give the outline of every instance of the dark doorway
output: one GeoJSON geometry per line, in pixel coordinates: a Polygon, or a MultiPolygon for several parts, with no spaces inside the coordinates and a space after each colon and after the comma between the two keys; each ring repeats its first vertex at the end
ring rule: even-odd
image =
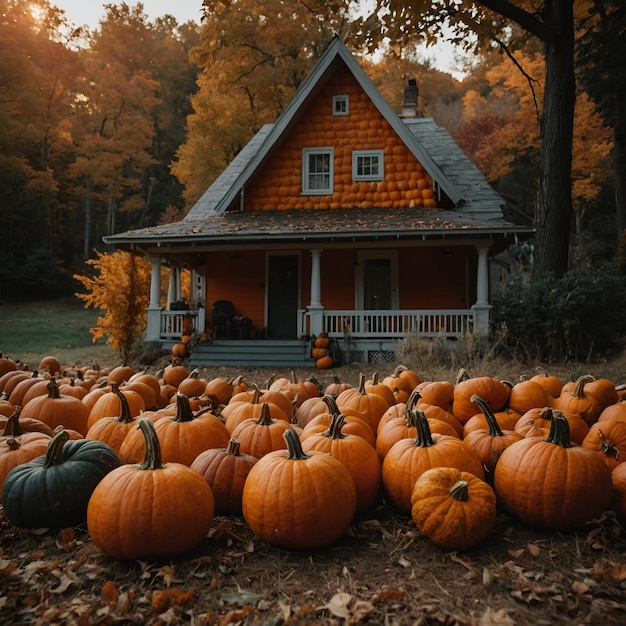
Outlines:
{"type": "Polygon", "coordinates": [[[299,283],[299,259],[297,255],[270,255],[268,259],[268,274],[267,297],[268,304],[267,337],[272,338],[296,338],[297,332],[297,318],[299,283]]]}
{"type": "Polygon", "coordinates": [[[392,294],[391,265],[391,260],[387,258],[370,258],[364,260],[364,272],[363,276],[364,300],[363,304],[365,309],[372,310],[387,310],[391,309],[392,294]]]}

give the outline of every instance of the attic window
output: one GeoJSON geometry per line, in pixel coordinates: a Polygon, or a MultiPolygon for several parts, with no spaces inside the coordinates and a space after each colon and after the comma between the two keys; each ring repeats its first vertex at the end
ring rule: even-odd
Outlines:
{"type": "Polygon", "coordinates": [[[348,95],[338,95],[333,97],[333,115],[336,116],[348,115],[349,111],[349,100],[348,95]]]}
{"type": "Polygon", "coordinates": [[[352,172],[354,181],[380,181],[384,180],[384,150],[375,150],[373,151],[353,151],[352,156],[352,172]]]}
{"type": "Polygon", "coordinates": [[[302,190],[303,194],[312,195],[325,195],[333,192],[333,148],[305,148],[303,151],[303,177],[302,190]]]}

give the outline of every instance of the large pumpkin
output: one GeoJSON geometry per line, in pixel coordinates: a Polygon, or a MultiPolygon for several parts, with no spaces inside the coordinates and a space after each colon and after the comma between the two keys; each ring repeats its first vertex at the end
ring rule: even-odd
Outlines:
{"type": "Polygon", "coordinates": [[[529,525],[559,530],[577,529],[585,523],[599,517],[610,506],[613,490],[610,470],[600,456],[592,451],[570,443],[568,421],[556,410],[552,417],[551,428],[548,438],[528,437],[512,444],[503,452],[496,466],[494,476],[494,486],[498,499],[514,517],[529,525]]]}
{"type": "Polygon", "coordinates": [[[36,418],[47,424],[53,429],[59,426],[74,430],[84,436],[88,429],[89,409],[77,398],[60,394],[57,382],[53,379],[47,383],[48,394],[36,397],[31,400],[23,407],[22,416],[36,418]]]}
{"type": "Polygon", "coordinates": [[[472,474],[450,467],[439,467],[428,470],[417,479],[411,495],[411,516],[420,532],[438,547],[447,550],[469,550],[488,537],[496,524],[496,497],[492,488],[486,483],[472,474]]]}
{"type": "Polygon", "coordinates": [[[349,472],[341,462],[329,455],[320,452],[304,453],[296,432],[289,428],[284,434],[288,448],[267,454],[254,465],[247,477],[242,496],[242,506],[243,516],[255,535],[273,545],[289,549],[304,550],[313,550],[325,547],[338,540],[348,528],[356,511],[357,497],[354,482],[349,472]]]}
{"type": "MultiPolygon", "coordinates": [[[[165,416],[154,421],[163,461],[181,463],[189,466],[200,453],[210,448],[225,448],[230,438],[228,431],[221,420],[208,411],[193,412],[188,399],[184,394],[177,393],[176,400],[176,414],[171,417],[165,416]]],[[[131,429],[120,446],[120,457],[124,463],[139,463],[145,456],[145,436],[136,429],[131,429]]]]}
{"type": "Polygon", "coordinates": [[[182,464],[162,462],[158,438],[151,420],[140,419],[139,427],[145,438],[145,457],[142,464],[123,465],[106,476],[93,492],[87,510],[87,525],[92,540],[104,552],[118,559],[140,559],[175,556],[188,551],[200,544],[210,529],[214,514],[214,499],[210,486],[199,473],[182,464]]]}
{"type": "Polygon", "coordinates": [[[98,483],[112,470],[120,465],[120,461],[113,448],[101,442],[83,439],[70,442],[68,432],[61,428],[49,442],[46,454],[14,468],[6,476],[2,492],[2,499],[5,515],[15,526],[29,528],[65,528],[77,525],[87,520],[87,506],[92,493],[98,483]]]}
{"type": "Polygon", "coordinates": [[[344,424],[345,416],[339,412],[333,415],[331,425],[327,431],[314,434],[302,441],[302,447],[305,452],[319,451],[327,453],[336,458],[344,464],[351,474],[355,484],[357,495],[357,513],[361,513],[373,506],[379,495],[381,484],[381,468],[377,453],[369,442],[362,437],[354,434],[346,434],[342,430],[344,424]]]}

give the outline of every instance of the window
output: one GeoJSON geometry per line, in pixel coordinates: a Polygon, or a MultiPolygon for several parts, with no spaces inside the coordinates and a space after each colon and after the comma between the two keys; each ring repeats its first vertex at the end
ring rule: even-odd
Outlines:
{"type": "Polygon", "coordinates": [[[334,116],[348,115],[349,111],[349,99],[347,95],[339,95],[333,97],[333,109],[332,111],[334,116]]]}
{"type": "Polygon", "coordinates": [[[333,148],[307,148],[303,150],[303,193],[325,195],[333,192],[333,148]]]}
{"type": "Polygon", "coordinates": [[[358,181],[379,181],[384,180],[384,153],[381,149],[377,151],[353,151],[352,164],[353,180],[358,181]]]}

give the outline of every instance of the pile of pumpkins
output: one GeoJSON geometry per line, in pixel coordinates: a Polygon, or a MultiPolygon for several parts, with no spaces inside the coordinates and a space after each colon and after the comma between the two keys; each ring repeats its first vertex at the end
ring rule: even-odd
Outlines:
{"type": "Polygon", "coordinates": [[[613,508],[620,520],[626,520],[626,404],[613,381],[586,376],[566,383],[543,372],[514,384],[489,376],[471,377],[462,369],[456,381],[422,381],[417,373],[401,365],[385,377],[360,375],[355,385],[335,379],[323,390],[315,379],[299,381],[295,373],[257,385],[242,378],[206,380],[174,359],[158,377],[123,365],[106,372],[92,369],[64,371],[52,357],[43,361],[37,372],[22,371],[10,358],[0,357],[0,485],[4,514],[15,526],[64,528],[86,522],[92,541],[109,555],[122,560],[174,556],[199,546],[210,530],[215,515],[242,515],[256,536],[278,547],[300,550],[320,549],[337,541],[355,520],[381,500],[412,518],[420,532],[442,550],[468,550],[486,539],[494,529],[498,507],[531,527],[565,530],[576,529],[613,508]]]}
{"type": "Polygon", "coordinates": [[[330,338],[326,332],[322,332],[318,335],[312,337],[311,348],[311,355],[314,360],[315,358],[315,366],[319,369],[329,369],[334,365],[334,361],[330,351],[330,338]]]}

